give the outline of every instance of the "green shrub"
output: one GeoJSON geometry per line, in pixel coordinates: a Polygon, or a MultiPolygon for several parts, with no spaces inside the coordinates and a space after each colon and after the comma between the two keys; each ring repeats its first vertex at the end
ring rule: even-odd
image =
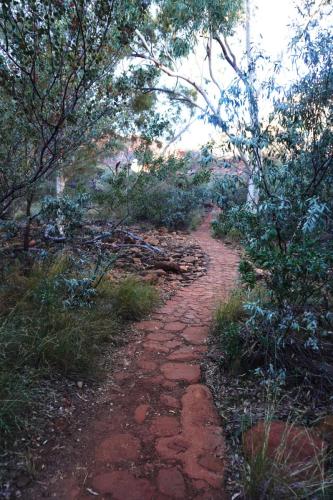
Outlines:
{"type": "Polygon", "coordinates": [[[105,294],[94,288],[92,280],[80,277],[74,270],[70,259],[65,256],[54,260],[36,263],[29,272],[24,274],[20,268],[14,267],[0,287],[0,435],[7,434],[10,430],[19,426],[26,410],[33,401],[33,394],[39,379],[55,373],[76,378],[96,373],[97,365],[97,356],[101,351],[102,344],[118,331],[118,324],[112,312],[110,304],[105,294]]]}
{"type": "Polygon", "coordinates": [[[240,226],[236,227],[233,217],[230,216],[230,212],[233,213],[233,209],[236,209],[246,202],[246,184],[242,176],[234,174],[225,174],[214,177],[210,190],[211,192],[212,200],[221,210],[216,219],[212,221],[212,226],[213,236],[217,238],[224,238],[232,242],[239,242],[242,237],[242,231],[240,230],[240,226]]]}
{"type": "Polygon", "coordinates": [[[241,278],[243,283],[247,284],[250,288],[254,288],[256,281],[256,275],[255,270],[252,264],[248,261],[244,259],[242,259],[239,264],[239,270],[241,278]]]}
{"type": "MultiPolygon", "coordinates": [[[[243,279],[250,286],[254,286],[254,276],[251,268],[262,270],[262,278],[269,293],[269,299],[264,304],[260,300],[248,301],[245,306],[248,316],[246,323],[242,328],[242,336],[249,359],[255,367],[278,374],[284,373],[289,382],[309,382],[320,386],[322,390],[331,391],[333,384],[333,324],[332,307],[333,285],[332,275],[333,261],[333,165],[331,152],[333,144],[332,127],[326,125],[332,121],[333,70],[332,61],[332,37],[325,30],[317,36],[303,38],[302,56],[306,62],[307,72],[281,98],[276,100],[267,128],[261,139],[262,163],[253,179],[257,193],[255,202],[229,206],[222,218],[222,233],[234,228],[241,232],[247,264],[243,264],[243,279]]],[[[250,146],[247,151],[255,162],[255,149],[250,146]]]]}
{"type": "Polygon", "coordinates": [[[21,426],[23,420],[24,412],[29,405],[32,395],[32,389],[28,381],[33,377],[33,373],[25,374],[27,373],[18,373],[9,367],[3,366],[1,362],[0,375],[0,437],[7,435],[9,435],[12,430],[21,426]]]}
{"type": "Polygon", "coordinates": [[[229,212],[223,211],[218,214],[216,219],[212,221],[212,226],[213,236],[217,238],[224,238],[229,241],[237,243],[241,241],[242,237],[242,233],[238,226],[236,227],[233,220],[229,215],[229,212]]]}
{"type": "Polygon", "coordinates": [[[173,229],[190,227],[198,212],[202,209],[203,203],[208,195],[207,184],[211,172],[206,168],[199,168],[194,175],[189,175],[190,165],[188,159],[171,156],[166,158],[143,155],[139,162],[145,165],[145,169],[139,173],[121,171],[117,173],[113,172],[102,175],[100,189],[94,193],[94,199],[105,214],[121,219],[127,216],[130,220],[149,222],[157,226],[162,226],[173,229]]]}
{"type": "MultiPolygon", "coordinates": [[[[257,285],[248,289],[240,288],[233,291],[226,302],[220,304],[215,313],[214,326],[214,333],[218,339],[221,350],[223,353],[227,366],[234,367],[241,365],[245,369],[251,368],[254,358],[253,353],[258,347],[256,343],[261,341],[264,343],[267,338],[258,332],[259,339],[253,335],[253,331],[250,330],[247,325],[250,319],[249,304],[257,304],[258,308],[265,308],[270,299],[269,291],[263,286],[257,285]]],[[[262,350],[258,349],[259,356],[262,356],[262,350]]],[[[270,376],[272,379],[272,370],[270,367],[270,376]]]]}
{"type": "Polygon", "coordinates": [[[186,228],[190,226],[194,216],[203,199],[203,191],[198,187],[187,189],[171,186],[164,182],[159,182],[153,187],[141,196],[137,196],[132,205],[132,215],[134,219],[150,222],[157,226],[162,226],[174,229],[186,228]]]}
{"type": "Polygon", "coordinates": [[[191,231],[193,231],[197,229],[202,221],[203,214],[201,213],[203,212],[198,209],[197,209],[192,212],[190,220],[188,225],[188,229],[191,231]]]}
{"type": "Polygon", "coordinates": [[[95,374],[98,367],[97,359],[104,343],[120,330],[119,318],[128,320],[141,318],[157,304],[158,298],[155,288],[130,276],[117,285],[103,278],[96,287],[97,279],[84,277],[87,270],[80,269],[70,257],[66,255],[55,259],[36,262],[28,272],[16,266],[9,270],[0,288],[0,436],[7,435],[14,429],[20,426],[29,407],[34,401],[34,392],[40,379],[55,374],[77,378],[95,374]]]}
{"type": "Polygon", "coordinates": [[[234,364],[241,356],[241,341],[240,334],[241,322],[245,315],[243,307],[244,297],[242,291],[236,289],[230,296],[227,302],[221,304],[218,308],[215,314],[214,329],[214,333],[218,338],[219,343],[227,363],[230,366],[234,364]]]}
{"type": "Polygon", "coordinates": [[[148,314],[158,303],[158,295],[156,289],[151,285],[143,282],[134,277],[130,276],[114,286],[107,292],[109,297],[114,314],[122,319],[129,320],[137,320],[148,314]]]}

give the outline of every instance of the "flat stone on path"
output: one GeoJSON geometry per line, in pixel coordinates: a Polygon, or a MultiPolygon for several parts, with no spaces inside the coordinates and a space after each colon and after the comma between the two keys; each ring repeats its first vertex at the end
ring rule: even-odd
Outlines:
{"type": "Polygon", "coordinates": [[[152,341],[148,341],[144,343],[144,348],[148,351],[152,352],[167,353],[170,351],[170,348],[166,347],[165,346],[162,342],[152,341]]]}
{"type": "Polygon", "coordinates": [[[177,321],[178,322],[172,322],[166,323],[166,325],[164,327],[165,330],[169,332],[179,332],[183,330],[186,326],[185,324],[177,321]]]}
{"type": "Polygon", "coordinates": [[[136,323],[136,327],[138,330],[149,331],[154,332],[152,331],[157,331],[161,329],[161,323],[158,321],[142,321],[138,323],[136,323]]]}
{"type": "Polygon", "coordinates": [[[186,488],[183,476],[182,475],[177,468],[171,468],[169,469],[163,469],[159,471],[157,478],[157,482],[159,491],[164,494],[173,498],[178,498],[182,499],[186,498],[186,488]]]}
{"type": "Polygon", "coordinates": [[[103,462],[118,463],[125,460],[136,460],[139,456],[141,448],[139,439],[130,434],[124,433],[126,434],[116,434],[106,439],[97,447],[95,455],[97,461],[103,462]]]}
{"type": "Polygon", "coordinates": [[[193,479],[197,479],[205,481],[214,488],[220,488],[223,482],[224,466],[225,444],[217,413],[215,409],[210,391],[206,386],[197,384],[189,386],[185,394],[182,398],[182,407],[181,418],[182,430],[181,434],[167,438],[161,438],[157,441],[156,448],[161,457],[168,459],[174,459],[183,463],[183,469],[186,474],[193,479]]]}
{"type": "Polygon", "coordinates": [[[139,360],[137,362],[138,367],[145,371],[149,372],[152,371],[156,370],[157,366],[157,363],[151,360],[143,359],[139,360]]]}
{"type": "Polygon", "coordinates": [[[135,421],[139,424],[142,424],[144,421],[149,411],[150,407],[149,405],[145,404],[141,404],[135,409],[134,416],[135,421]]]}
{"type": "Polygon", "coordinates": [[[208,328],[204,326],[190,326],[192,327],[187,327],[181,334],[188,342],[192,344],[199,345],[203,344],[207,342],[208,332],[208,328]]]}
{"type": "Polygon", "coordinates": [[[192,361],[197,360],[202,358],[202,354],[207,350],[207,348],[202,346],[183,346],[169,355],[167,357],[168,360],[175,361],[192,361]]]}
{"type": "Polygon", "coordinates": [[[175,338],[173,334],[169,333],[166,333],[162,331],[160,332],[152,333],[147,335],[147,339],[155,341],[166,341],[171,340],[175,338]]]}
{"type": "Polygon", "coordinates": [[[120,471],[116,471],[109,473],[105,473],[97,476],[93,479],[92,484],[93,490],[103,495],[108,494],[112,495],[112,498],[116,500],[153,500],[155,497],[155,489],[147,479],[140,479],[136,478],[129,472],[125,470],[120,471]]]}
{"type": "Polygon", "coordinates": [[[160,401],[165,405],[172,408],[180,408],[180,403],[177,399],[172,396],[166,394],[162,394],[160,397],[160,401]]]}
{"type": "Polygon", "coordinates": [[[176,417],[168,416],[159,416],[154,419],[150,428],[151,433],[157,436],[164,437],[176,435],[180,432],[180,427],[178,419],[176,417]]]}
{"type": "Polygon", "coordinates": [[[184,363],[175,363],[169,362],[171,363],[166,363],[161,366],[161,370],[163,374],[168,380],[175,381],[184,381],[190,383],[195,383],[199,381],[201,376],[200,367],[197,365],[192,365],[184,363]]]}
{"type": "Polygon", "coordinates": [[[173,340],[165,342],[164,341],[163,345],[170,350],[180,346],[182,345],[182,342],[178,340],[173,340]]]}

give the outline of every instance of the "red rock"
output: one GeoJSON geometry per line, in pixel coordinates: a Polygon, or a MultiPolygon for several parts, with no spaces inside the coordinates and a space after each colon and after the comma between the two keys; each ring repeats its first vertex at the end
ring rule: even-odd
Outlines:
{"type": "Polygon", "coordinates": [[[180,431],[179,421],[176,417],[166,416],[159,416],[154,419],[150,428],[150,432],[155,435],[160,437],[164,437],[171,436],[178,434],[180,431]]]}
{"type": "Polygon", "coordinates": [[[171,350],[163,344],[164,343],[153,341],[148,341],[143,344],[145,349],[148,351],[153,352],[158,352],[167,353],[171,350]]]}
{"type": "Polygon", "coordinates": [[[121,372],[116,372],[113,374],[113,378],[117,381],[120,382],[128,379],[133,376],[129,373],[125,371],[119,371],[121,372]]]}
{"type": "Polygon", "coordinates": [[[207,469],[215,472],[219,472],[221,468],[221,460],[215,457],[208,455],[203,455],[198,461],[198,463],[207,469]]]}
{"type": "Polygon", "coordinates": [[[144,421],[149,411],[150,407],[149,405],[145,404],[141,404],[135,409],[134,416],[135,421],[139,424],[142,424],[144,421]]]}
{"type": "Polygon", "coordinates": [[[177,388],[178,387],[178,383],[173,381],[167,380],[164,379],[161,384],[163,387],[169,390],[173,390],[177,388]]]}
{"type": "Polygon", "coordinates": [[[162,394],[160,397],[160,401],[167,406],[173,408],[180,408],[180,402],[175,398],[166,394],[162,394]]]}
{"type": "Polygon", "coordinates": [[[221,489],[218,491],[214,490],[216,491],[210,489],[209,491],[206,491],[194,497],[194,500],[229,500],[230,496],[227,496],[223,490],[221,489]]]}
{"type": "Polygon", "coordinates": [[[161,375],[156,375],[158,376],[142,379],[142,383],[146,386],[150,387],[152,385],[161,385],[165,380],[163,376],[161,375]]]}
{"type": "Polygon", "coordinates": [[[201,480],[193,480],[192,482],[194,487],[199,490],[204,489],[208,489],[209,487],[209,486],[205,481],[201,480]]]}
{"type": "Polygon", "coordinates": [[[326,415],[319,423],[317,427],[316,425],[316,430],[327,443],[332,447],[333,447],[333,415],[326,415]]]}
{"type": "Polygon", "coordinates": [[[182,342],[178,340],[170,340],[172,341],[163,342],[163,346],[169,349],[169,350],[173,349],[182,345],[182,342]]]}
{"type": "Polygon", "coordinates": [[[177,361],[188,361],[197,360],[201,358],[202,357],[202,353],[206,351],[206,348],[202,346],[184,346],[172,353],[167,357],[168,360],[177,361]]]}
{"type": "Polygon", "coordinates": [[[182,335],[189,343],[197,345],[203,344],[207,342],[208,332],[208,328],[204,326],[190,326],[192,327],[187,327],[182,333],[182,335]]]}
{"type": "Polygon", "coordinates": [[[195,383],[199,381],[201,373],[200,372],[200,367],[197,365],[193,365],[182,363],[166,363],[161,366],[161,370],[165,377],[169,380],[175,381],[180,380],[185,381],[189,383],[195,383]]]}
{"type": "Polygon", "coordinates": [[[161,438],[156,442],[156,449],[159,455],[165,459],[181,461],[183,464],[183,470],[190,478],[204,481],[214,488],[221,488],[223,481],[225,445],[218,417],[213,402],[212,397],[208,388],[202,385],[192,385],[187,388],[185,395],[182,398],[182,410],[181,415],[182,433],[176,436],[161,438]],[[211,471],[206,466],[216,469],[211,471]]]}
{"type": "Polygon", "coordinates": [[[155,341],[166,341],[174,339],[174,335],[170,333],[166,333],[162,331],[161,332],[151,333],[148,336],[147,334],[147,339],[155,341]]]}
{"type": "Polygon", "coordinates": [[[186,318],[190,320],[195,319],[197,319],[199,317],[198,312],[194,310],[189,306],[187,311],[184,315],[184,318],[186,318]]]}
{"type": "Polygon", "coordinates": [[[156,449],[159,455],[163,458],[170,460],[174,459],[175,460],[182,460],[187,450],[190,449],[190,442],[185,440],[182,434],[178,434],[178,435],[170,437],[162,438],[158,439],[156,443],[156,449]]]}
{"type": "Polygon", "coordinates": [[[186,325],[180,322],[176,321],[177,322],[172,322],[166,323],[166,325],[164,327],[165,330],[171,332],[178,332],[183,331],[186,325]]]}
{"type": "Polygon", "coordinates": [[[202,385],[193,385],[187,388],[185,395],[182,398],[182,402],[183,408],[181,416],[184,437],[191,442],[191,453],[186,454],[184,462],[184,469],[187,474],[194,479],[200,479],[205,481],[212,486],[216,488],[220,487],[223,481],[224,467],[225,443],[223,438],[218,416],[213,401],[212,396],[208,388],[202,385]],[[214,459],[214,472],[201,464],[203,463],[212,464],[212,459],[214,459]]]}
{"type": "Polygon", "coordinates": [[[169,302],[158,311],[162,314],[164,315],[162,316],[168,316],[172,314],[174,314],[175,311],[177,306],[174,302],[169,302]]]}
{"type": "Polygon", "coordinates": [[[92,489],[103,495],[108,494],[112,495],[112,498],[116,500],[153,500],[155,494],[155,490],[154,488],[147,479],[141,479],[135,478],[132,474],[127,471],[115,471],[111,472],[105,473],[95,477],[92,482],[92,489]]]}
{"type": "Polygon", "coordinates": [[[161,323],[158,321],[140,321],[142,322],[137,322],[135,325],[136,329],[140,330],[149,331],[153,331],[160,330],[161,328],[161,323]]]}
{"type": "Polygon", "coordinates": [[[104,462],[117,463],[126,460],[134,460],[138,458],[141,450],[140,440],[130,434],[114,434],[114,435],[104,440],[96,450],[95,455],[97,461],[104,462]]]}
{"type": "Polygon", "coordinates": [[[157,269],[161,269],[167,272],[172,272],[177,273],[181,272],[179,264],[173,261],[158,261],[155,266],[157,269]]]}
{"type": "Polygon", "coordinates": [[[243,440],[243,446],[245,454],[249,457],[254,456],[261,452],[264,446],[266,446],[266,452],[268,457],[272,459],[276,458],[283,463],[287,463],[290,466],[313,462],[315,469],[318,456],[322,456],[326,449],[326,445],[324,441],[312,431],[304,427],[292,425],[282,421],[275,421],[268,423],[261,421],[245,433],[243,440]]]}
{"type": "Polygon", "coordinates": [[[145,371],[154,371],[157,367],[157,363],[153,361],[149,360],[141,359],[142,360],[138,360],[137,363],[138,367],[145,371]]]}
{"type": "Polygon", "coordinates": [[[173,498],[179,498],[183,499],[186,498],[186,488],[183,476],[178,470],[177,468],[171,468],[169,469],[163,469],[159,471],[157,479],[157,483],[159,491],[162,493],[173,498]]]}

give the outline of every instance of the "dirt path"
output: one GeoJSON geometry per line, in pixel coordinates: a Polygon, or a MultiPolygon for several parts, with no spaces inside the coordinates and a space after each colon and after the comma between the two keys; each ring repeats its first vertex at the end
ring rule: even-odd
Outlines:
{"type": "Polygon", "coordinates": [[[210,258],[207,274],[188,287],[182,289],[148,320],[135,324],[143,334],[121,352],[121,366],[115,374],[117,390],[110,395],[109,409],[92,424],[90,439],[92,448],[82,460],[87,466],[87,472],[83,486],[71,478],[58,481],[51,496],[55,498],[70,500],[87,500],[93,497],[118,500],[221,499],[226,498],[223,491],[224,455],[225,445],[221,425],[208,388],[200,383],[200,362],[205,353],[210,321],[217,300],[224,300],[234,285],[237,271],[237,253],[229,247],[211,238],[208,218],[193,235],[210,258]]]}

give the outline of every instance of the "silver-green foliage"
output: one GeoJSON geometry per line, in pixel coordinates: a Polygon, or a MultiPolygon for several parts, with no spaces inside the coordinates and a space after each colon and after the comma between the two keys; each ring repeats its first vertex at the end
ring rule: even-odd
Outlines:
{"type": "Polygon", "coordinates": [[[244,279],[252,286],[247,278],[259,267],[271,299],[266,304],[256,301],[246,305],[249,318],[244,329],[244,343],[248,348],[252,342],[251,352],[257,352],[256,364],[272,365],[275,370],[286,369],[288,373],[333,383],[333,325],[331,317],[333,282],[331,273],[333,262],[333,189],[333,159],[332,106],[333,84],[332,37],[323,30],[316,38],[306,34],[301,46],[307,73],[290,88],[285,97],[277,102],[264,138],[266,145],[263,169],[256,182],[260,195],[257,208],[243,203],[229,210],[226,215],[229,225],[241,233],[250,267],[243,272],[244,279]]]}

